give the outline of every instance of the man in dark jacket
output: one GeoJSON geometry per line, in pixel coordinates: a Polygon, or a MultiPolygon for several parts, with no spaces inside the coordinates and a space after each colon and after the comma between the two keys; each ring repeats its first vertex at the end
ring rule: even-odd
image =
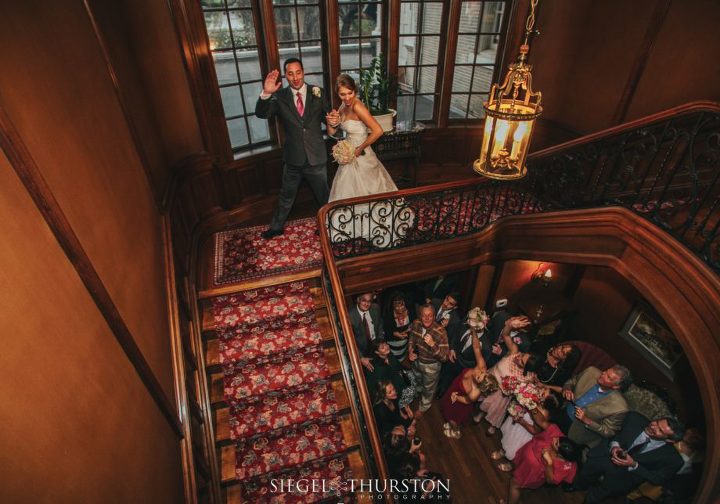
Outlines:
{"type": "Polygon", "coordinates": [[[638,413],[632,412],[627,415],[622,430],[609,442],[604,442],[589,450],[586,462],[574,481],[573,488],[582,491],[603,476],[603,480],[597,485],[589,488],[584,504],[594,504],[602,502],[608,498],[627,494],[645,481],[658,485],[662,485],[675,475],[683,464],[683,459],[672,444],[682,438],[685,429],[680,422],[671,417],[661,418],[651,422],[638,413]]]}
{"type": "Polygon", "coordinates": [[[321,124],[331,110],[327,95],[321,87],[305,84],[302,62],[296,58],[290,58],[284,62],[284,70],[289,86],[282,88],[278,70],[273,70],[266,76],[262,92],[256,104],[255,113],[258,118],[268,119],[274,116],[279,117],[285,133],[285,141],[283,145],[283,178],[277,207],[274,213],[269,229],[263,233],[263,237],[268,239],[282,234],[285,222],[292,207],[302,178],[306,179],[320,205],[327,203],[329,194],[327,179],[327,154],[321,124]]]}

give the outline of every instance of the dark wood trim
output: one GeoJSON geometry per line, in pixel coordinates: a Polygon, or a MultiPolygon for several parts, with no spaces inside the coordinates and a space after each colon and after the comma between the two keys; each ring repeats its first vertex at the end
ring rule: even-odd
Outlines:
{"type": "Polygon", "coordinates": [[[498,62],[497,72],[494,78],[493,82],[498,82],[502,77],[509,64],[515,61],[519,52],[519,49],[524,37],[525,32],[527,15],[530,8],[530,0],[511,0],[511,5],[509,15],[507,16],[506,35],[503,42],[502,57],[498,62]]]}
{"type": "Polygon", "coordinates": [[[340,53],[339,18],[339,10],[338,3],[333,0],[328,0],[325,2],[326,24],[326,49],[328,54],[327,63],[328,65],[326,74],[330,77],[326,90],[330,97],[331,105],[334,108],[339,108],[339,99],[335,91],[334,76],[338,76],[341,72],[340,53]]]}
{"type": "Polygon", "coordinates": [[[179,438],[183,438],[183,426],[176,413],[175,408],[166,395],[141,351],[74,231],[7,113],[4,107],[0,106],[0,146],[6,154],[12,166],[53,234],[80,278],[136,372],[170,426],[179,438]]]}
{"type": "MultiPolygon", "coordinates": [[[[387,12],[385,29],[387,44],[386,49],[388,70],[389,74],[394,76],[397,80],[398,72],[399,44],[399,30],[401,11],[401,2],[394,0],[389,0],[385,3],[387,12]]],[[[391,105],[397,110],[397,92],[391,105]]]]}
{"type": "Polygon", "coordinates": [[[98,24],[88,0],[83,0],[84,8],[91,24],[96,39],[100,48],[102,56],[104,61],[124,118],[147,180],[152,192],[156,206],[160,208],[162,204],[164,189],[156,186],[151,173],[150,164],[145,148],[143,144],[132,116],[127,105],[127,101],[122,92],[117,75],[111,60],[107,44],[98,24]]]}
{"type": "Polygon", "coordinates": [[[197,504],[197,484],[195,476],[195,464],[193,454],[192,432],[186,378],[186,348],[183,342],[180,326],[181,322],[179,314],[171,236],[169,217],[164,215],[161,219],[165,272],[165,289],[168,302],[170,334],[175,395],[183,431],[183,438],[180,443],[183,472],[185,499],[186,504],[197,504]]]}
{"type": "Polygon", "coordinates": [[[652,12],[644,37],[639,50],[635,54],[635,59],[612,119],[611,123],[617,125],[624,122],[629,108],[643,74],[645,67],[665,20],[673,0],[660,0],[656,4],[652,12]]]}
{"type": "MultiPolygon", "coordinates": [[[[448,6],[449,12],[447,18],[448,20],[446,26],[448,30],[444,38],[445,42],[444,61],[442,67],[442,75],[438,75],[438,79],[440,86],[440,90],[438,100],[438,109],[437,124],[439,128],[443,128],[447,126],[448,122],[452,88],[454,77],[454,69],[456,57],[462,0],[449,0],[448,6]]],[[[470,87],[472,91],[472,81],[470,87]]]]}
{"type": "Polygon", "coordinates": [[[183,60],[196,114],[199,124],[205,150],[215,155],[224,162],[232,161],[232,154],[229,136],[225,122],[223,108],[212,56],[201,10],[200,3],[188,0],[168,0],[183,56],[183,60]]]}

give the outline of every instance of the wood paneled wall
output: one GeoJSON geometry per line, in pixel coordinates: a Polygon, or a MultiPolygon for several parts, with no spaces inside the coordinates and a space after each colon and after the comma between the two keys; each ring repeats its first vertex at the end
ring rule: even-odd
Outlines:
{"type": "Polygon", "coordinates": [[[2,319],[7,336],[2,353],[2,405],[4,458],[7,478],[0,500],[4,502],[179,502],[183,500],[182,465],[169,332],[163,240],[157,203],[156,179],[139,148],[91,14],[83,3],[36,1],[3,3],[0,9],[0,68],[0,119],[3,151],[0,199],[5,217],[0,268],[3,272],[2,319]]]}
{"type": "Polygon", "coordinates": [[[720,101],[720,73],[706,61],[712,61],[720,45],[715,33],[720,16],[720,4],[711,0],[605,0],[601,2],[590,0],[556,0],[540,3],[537,26],[542,34],[533,41],[530,61],[534,66],[534,88],[543,91],[544,116],[582,135],[594,132],[695,100],[720,101]]]}

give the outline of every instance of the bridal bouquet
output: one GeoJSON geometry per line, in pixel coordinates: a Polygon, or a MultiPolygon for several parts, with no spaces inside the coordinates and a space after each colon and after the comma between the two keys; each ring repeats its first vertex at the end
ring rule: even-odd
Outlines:
{"type": "Polygon", "coordinates": [[[522,383],[516,376],[508,375],[503,377],[500,384],[500,388],[501,392],[505,395],[514,395],[522,383]]]}
{"type": "Polygon", "coordinates": [[[515,392],[515,398],[519,404],[529,411],[535,409],[545,398],[547,394],[546,390],[538,387],[533,382],[524,382],[518,386],[515,392]]]}
{"type": "Polygon", "coordinates": [[[477,307],[470,310],[467,315],[467,325],[479,331],[485,329],[489,320],[489,317],[486,312],[478,307],[477,307]]]}
{"type": "Polygon", "coordinates": [[[508,408],[507,411],[510,416],[514,418],[518,418],[524,416],[526,409],[517,402],[513,401],[508,408]]]}
{"type": "Polygon", "coordinates": [[[332,148],[332,155],[335,160],[338,164],[348,164],[355,159],[355,147],[347,140],[341,140],[335,144],[332,148]]]}

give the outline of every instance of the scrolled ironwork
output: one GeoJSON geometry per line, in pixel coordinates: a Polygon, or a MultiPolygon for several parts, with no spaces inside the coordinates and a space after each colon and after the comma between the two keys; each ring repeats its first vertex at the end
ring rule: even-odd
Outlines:
{"type": "Polygon", "coordinates": [[[668,232],[709,264],[715,271],[720,272],[720,114],[717,105],[689,106],[674,115],[659,115],[657,119],[642,121],[597,135],[584,142],[576,141],[530,158],[528,176],[520,182],[486,181],[456,185],[450,188],[403,191],[402,197],[386,198],[375,196],[350,203],[336,202],[328,211],[328,231],[335,259],[339,259],[448,239],[477,232],[504,216],[559,210],[612,206],[622,206],[642,216],[668,232]]]}

